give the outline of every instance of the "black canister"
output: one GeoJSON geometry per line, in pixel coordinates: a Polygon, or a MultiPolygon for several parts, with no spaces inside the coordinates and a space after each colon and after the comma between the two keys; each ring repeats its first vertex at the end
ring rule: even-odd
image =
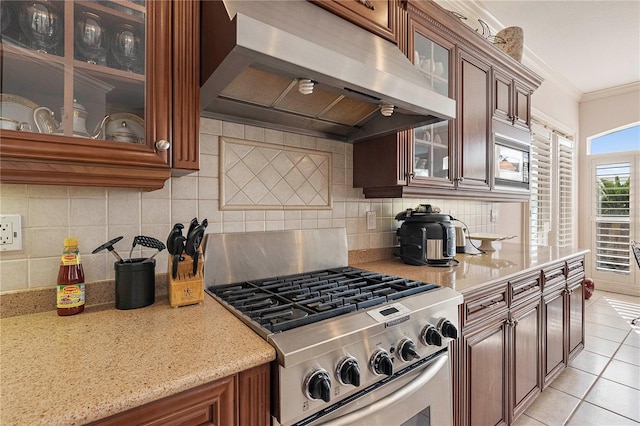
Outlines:
{"type": "Polygon", "coordinates": [[[121,262],[114,262],[115,274],[115,308],[123,310],[134,309],[144,307],[155,303],[155,259],[136,258],[125,260],[121,262]]]}

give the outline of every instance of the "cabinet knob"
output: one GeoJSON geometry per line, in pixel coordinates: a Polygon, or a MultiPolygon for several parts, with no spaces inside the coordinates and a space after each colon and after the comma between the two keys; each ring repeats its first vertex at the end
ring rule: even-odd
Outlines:
{"type": "Polygon", "coordinates": [[[463,182],[464,181],[464,177],[461,176],[461,177],[456,178],[455,180],[459,182],[463,182]]]}
{"type": "Polygon", "coordinates": [[[166,151],[168,150],[170,146],[170,142],[164,139],[162,139],[157,141],[156,140],[155,146],[158,151],[166,151]]]}

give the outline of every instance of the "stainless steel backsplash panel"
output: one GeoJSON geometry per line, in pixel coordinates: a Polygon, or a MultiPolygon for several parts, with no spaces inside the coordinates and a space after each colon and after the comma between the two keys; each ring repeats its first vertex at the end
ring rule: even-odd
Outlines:
{"type": "Polygon", "coordinates": [[[344,266],[348,266],[348,253],[346,233],[344,228],[318,229],[218,234],[206,234],[204,276],[206,286],[221,285],[257,279],[280,276],[344,266]]]}

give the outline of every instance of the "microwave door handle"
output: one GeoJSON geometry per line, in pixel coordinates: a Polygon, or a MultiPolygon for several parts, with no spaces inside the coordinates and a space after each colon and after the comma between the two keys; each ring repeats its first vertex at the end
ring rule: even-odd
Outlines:
{"type": "Polygon", "coordinates": [[[397,391],[369,405],[352,412],[345,415],[321,424],[320,426],[347,426],[356,423],[364,418],[380,411],[402,400],[417,391],[434,377],[442,367],[446,365],[448,358],[448,354],[443,354],[433,363],[409,383],[397,391]]]}

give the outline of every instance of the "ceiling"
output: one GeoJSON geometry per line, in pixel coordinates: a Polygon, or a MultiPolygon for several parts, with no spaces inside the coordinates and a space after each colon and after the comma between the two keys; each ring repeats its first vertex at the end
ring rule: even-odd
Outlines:
{"type": "Polygon", "coordinates": [[[495,18],[489,25],[498,29],[510,26],[521,26],[524,31],[525,57],[533,54],[548,67],[565,78],[580,92],[584,94],[640,81],[640,1],[636,0],[629,1],[609,0],[598,1],[584,0],[475,0],[477,7],[485,10],[495,18]]]}

